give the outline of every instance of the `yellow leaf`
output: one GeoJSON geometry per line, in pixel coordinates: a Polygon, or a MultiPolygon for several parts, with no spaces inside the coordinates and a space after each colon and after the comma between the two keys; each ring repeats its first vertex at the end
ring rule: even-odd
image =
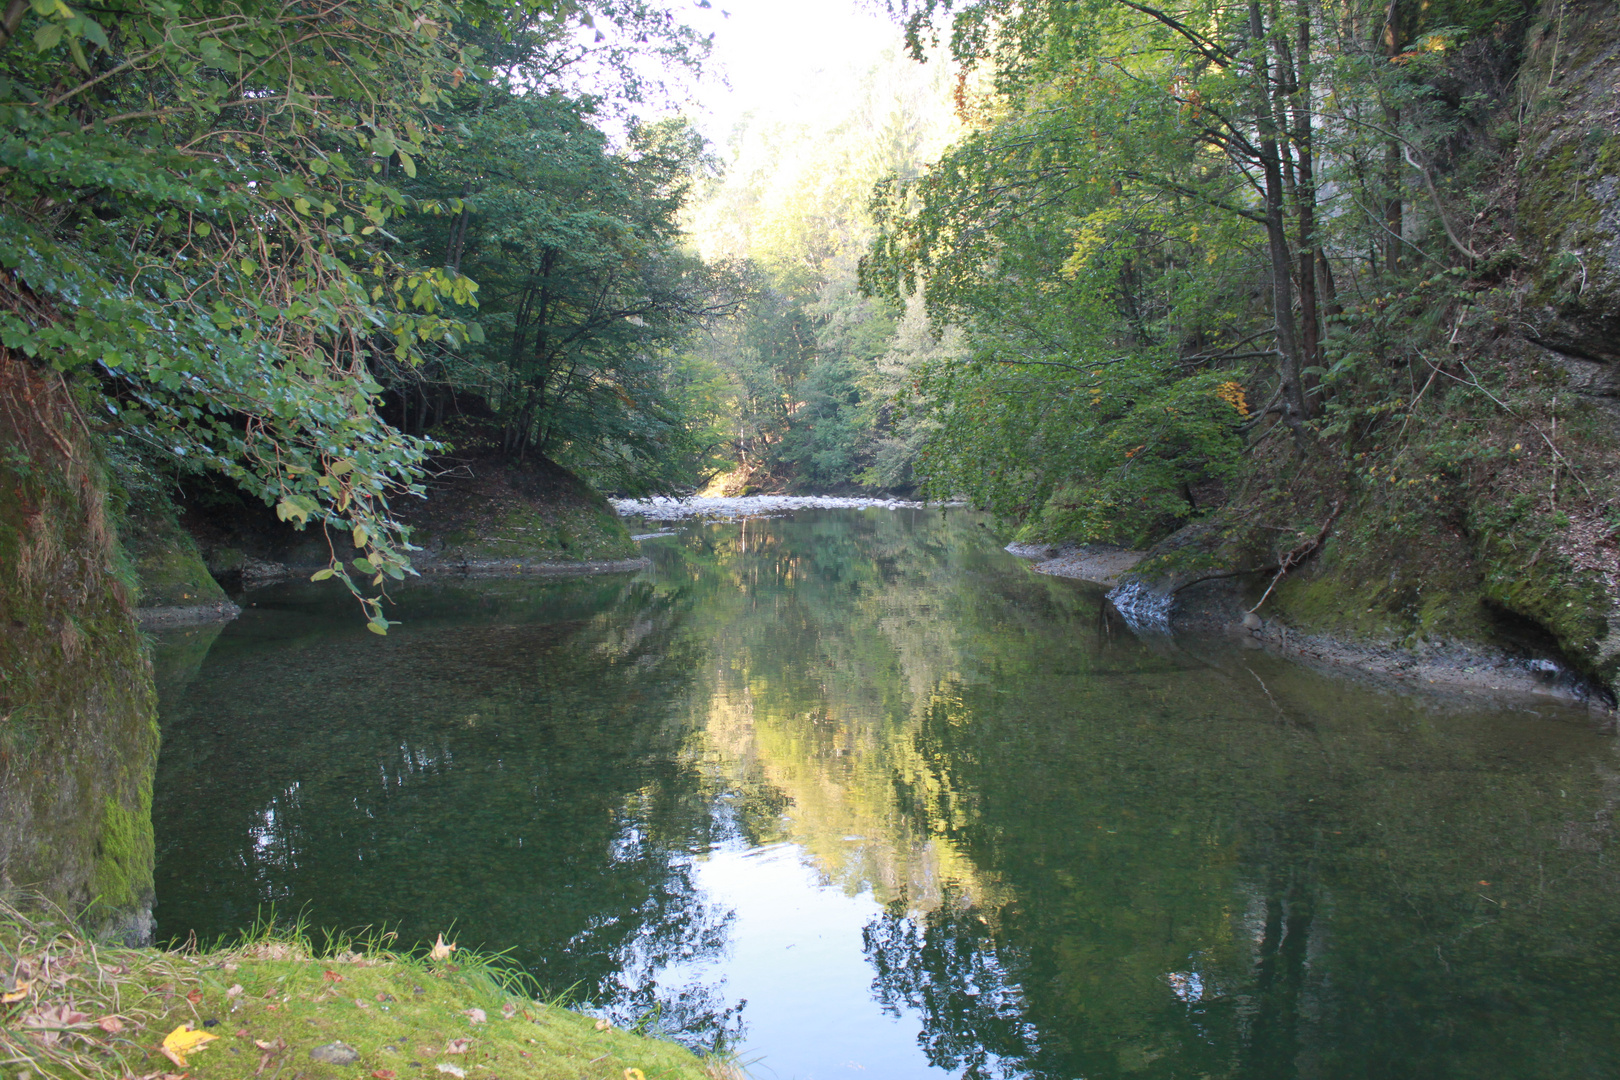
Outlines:
{"type": "Polygon", "coordinates": [[[185,1056],[188,1052],[193,1052],[205,1048],[206,1043],[215,1040],[217,1036],[184,1025],[173,1030],[163,1041],[163,1049],[167,1056],[176,1061],[182,1067],[187,1067],[185,1056]]]}
{"type": "Polygon", "coordinates": [[[6,991],[0,991],[0,1004],[10,1004],[24,999],[29,994],[32,982],[19,980],[15,983],[15,989],[6,991]]]}
{"type": "Polygon", "coordinates": [[[430,952],[430,960],[448,960],[457,947],[455,943],[446,944],[443,940],[443,936],[439,933],[435,944],[430,952]]]}
{"type": "Polygon", "coordinates": [[[632,1067],[624,1069],[624,1080],[645,1080],[645,1075],[642,1069],[632,1067]]]}

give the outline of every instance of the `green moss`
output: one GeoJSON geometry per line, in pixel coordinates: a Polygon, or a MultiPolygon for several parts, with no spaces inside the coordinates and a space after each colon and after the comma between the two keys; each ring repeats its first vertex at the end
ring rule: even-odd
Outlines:
{"type": "Polygon", "coordinates": [[[13,884],[31,887],[71,911],[80,912],[99,893],[107,897],[98,911],[115,918],[117,905],[139,909],[150,902],[152,878],[150,799],[157,744],[155,693],[143,639],[134,623],[130,591],[117,572],[120,552],[105,501],[106,474],[93,445],[87,445],[59,385],[0,353],[0,395],[28,396],[31,407],[11,411],[28,419],[11,432],[12,441],[0,461],[0,626],[0,717],[7,717],[0,755],[0,866],[13,884]]]}
{"type": "Polygon", "coordinates": [[[220,604],[227,600],[226,594],[211,574],[194,539],[179,523],[171,507],[146,505],[132,511],[121,533],[132,560],[137,582],[137,601],[140,607],[183,607],[220,604]]]}
{"type": "Polygon", "coordinates": [[[438,538],[442,546],[435,545],[430,533],[416,541],[430,548],[438,546],[436,559],[447,562],[508,561],[524,563],[626,559],[636,557],[637,548],[622,520],[605,501],[569,501],[550,505],[521,503],[505,506],[488,524],[478,528],[458,527],[438,538]]]}
{"type": "Polygon", "coordinates": [[[119,912],[151,902],[151,878],[155,849],[152,819],[152,779],[147,775],[138,784],[135,805],[130,807],[110,797],[105,800],[95,862],[90,885],[95,912],[119,912]]]}
{"type": "Polygon", "coordinates": [[[308,1080],[351,1080],[366,1076],[417,1078],[463,1076],[524,1080],[620,1080],[638,1074],[648,1080],[742,1080],[742,1073],[723,1058],[702,1058],[671,1042],[599,1023],[595,1018],[534,999],[532,981],[497,959],[457,951],[447,963],[402,956],[336,939],[318,954],[304,935],[261,932],[239,944],[183,953],[119,947],[93,949],[77,929],[0,905],[0,955],[40,955],[55,978],[35,980],[23,1009],[69,1007],[95,1016],[120,1015],[123,1028],[110,1034],[91,1027],[78,1038],[45,1043],[22,1039],[10,1041],[8,1063],[27,1074],[97,1080],[164,1073],[183,1067],[162,1055],[161,1045],[172,1032],[189,1027],[207,1035],[200,1047],[182,1048],[185,1074],[200,1080],[239,1080],[247,1075],[301,1076],[308,1080]],[[314,1059],[311,1051],[335,1043],[351,1048],[358,1058],[346,1066],[314,1059]]]}
{"type": "Polygon", "coordinates": [[[1613,685],[1617,674],[1615,659],[1602,656],[1602,643],[1608,632],[1606,589],[1595,574],[1576,571],[1564,557],[1554,552],[1555,536],[1529,531],[1518,540],[1503,530],[1488,530],[1480,536],[1479,557],[1484,573],[1483,594],[1504,610],[1535,622],[1554,636],[1565,655],[1585,668],[1587,673],[1613,685]]]}

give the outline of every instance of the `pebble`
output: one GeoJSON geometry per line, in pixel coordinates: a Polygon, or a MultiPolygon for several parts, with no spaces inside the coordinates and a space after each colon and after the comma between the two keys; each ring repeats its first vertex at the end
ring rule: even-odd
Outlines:
{"type": "Polygon", "coordinates": [[[317,1062],[339,1065],[351,1065],[359,1060],[360,1054],[356,1049],[339,1041],[315,1047],[310,1052],[310,1057],[317,1062]]]}

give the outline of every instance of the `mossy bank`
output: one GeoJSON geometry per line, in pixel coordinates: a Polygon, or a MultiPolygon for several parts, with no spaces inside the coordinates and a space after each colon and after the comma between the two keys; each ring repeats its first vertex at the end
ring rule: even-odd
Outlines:
{"type": "Polygon", "coordinates": [[[121,554],[107,499],[106,473],[61,378],[0,348],[0,505],[0,735],[0,888],[16,885],[37,888],[114,936],[139,940],[151,931],[153,840],[150,812],[158,733],[151,665],[131,611],[135,583],[121,554]]]}
{"type": "Polygon", "coordinates": [[[333,942],[318,951],[304,935],[260,933],[237,945],[201,951],[97,948],[63,920],[24,915],[0,905],[0,945],[10,957],[0,1015],[0,1060],[11,1074],[105,1080],[148,1075],[189,1076],[197,1080],[237,1080],[245,1076],[300,1076],[308,1080],[427,1080],[627,1080],[731,1080],[742,1076],[725,1058],[702,1059],[674,1043],[619,1029],[576,1011],[538,1001],[520,974],[488,958],[443,949],[438,960],[333,942]]]}

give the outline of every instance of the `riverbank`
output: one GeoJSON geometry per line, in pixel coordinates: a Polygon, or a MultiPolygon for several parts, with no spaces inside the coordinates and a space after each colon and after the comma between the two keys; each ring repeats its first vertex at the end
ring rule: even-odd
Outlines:
{"type": "Polygon", "coordinates": [[[445,949],[437,959],[389,952],[380,938],[368,945],[338,941],[319,951],[303,933],[261,933],[234,945],[200,951],[105,948],[78,933],[63,919],[25,915],[0,903],[0,948],[8,958],[0,977],[0,1060],[14,1076],[75,1076],[83,1080],[236,1080],[248,1076],[266,1078],[409,1080],[413,1078],[509,1080],[740,1080],[742,1073],[726,1059],[701,1059],[676,1044],[621,1030],[577,1012],[538,1001],[520,973],[484,956],[445,949]]]}
{"type": "MultiPolygon", "coordinates": [[[[1165,617],[1165,630],[1220,636],[1336,674],[1360,673],[1394,684],[1521,698],[1551,699],[1568,704],[1583,704],[1609,719],[1615,710],[1602,691],[1560,659],[1534,649],[1497,646],[1490,643],[1454,641],[1412,648],[1299,629],[1283,617],[1249,613],[1235,585],[1211,582],[1192,603],[1175,605],[1165,617]]],[[[1013,543],[1005,550],[1032,563],[1033,572],[1088,582],[1114,590],[1147,553],[1101,545],[1060,548],[1048,545],[1013,543]]]]}

